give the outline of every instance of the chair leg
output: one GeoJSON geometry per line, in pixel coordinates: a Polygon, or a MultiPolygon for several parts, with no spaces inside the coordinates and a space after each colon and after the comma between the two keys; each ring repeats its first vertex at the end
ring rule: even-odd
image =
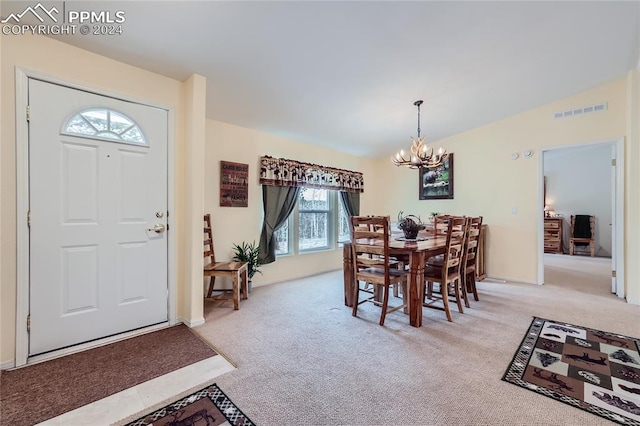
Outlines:
{"type": "Polygon", "coordinates": [[[454,293],[456,300],[457,305],[459,313],[463,313],[463,309],[462,304],[460,290],[460,280],[458,279],[453,282],[454,286],[454,293]]]}
{"type": "Polygon", "coordinates": [[[478,296],[476,283],[475,276],[475,271],[473,271],[467,274],[467,292],[471,292],[474,296],[474,300],[477,301],[479,300],[478,296]]]}
{"type": "Polygon", "coordinates": [[[211,276],[207,295],[208,298],[211,298],[214,290],[215,276],[211,276]]]}
{"type": "Polygon", "coordinates": [[[373,288],[374,300],[377,302],[379,302],[383,299],[380,286],[372,284],[373,288]]]}
{"type": "Polygon", "coordinates": [[[359,282],[356,278],[354,281],[353,294],[352,302],[353,300],[352,316],[357,316],[357,311],[359,303],[359,290],[360,292],[359,282]]]}
{"type": "Polygon", "coordinates": [[[422,302],[425,303],[427,298],[432,300],[433,288],[433,282],[428,281],[430,282],[423,283],[422,288],[422,302]]]}
{"type": "Polygon", "coordinates": [[[447,319],[450,322],[452,322],[452,317],[449,305],[448,296],[447,292],[448,294],[447,286],[442,284],[441,285],[442,300],[445,313],[446,313],[447,319]]]}
{"type": "Polygon", "coordinates": [[[594,257],[595,255],[595,245],[593,241],[591,241],[590,244],[590,251],[591,257],[594,257]]]}
{"type": "Polygon", "coordinates": [[[466,286],[467,274],[462,273],[460,280],[458,284],[460,288],[460,292],[462,297],[464,301],[465,307],[470,308],[470,304],[466,286]]]}
{"type": "Polygon", "coordinates": [[[570,248],[569,253],[570,255],[574,255],[574,245],[572,241],[570,243],[570,248]]]}
{"type": "Polygon", "coordinates": [[[381,316],[380,321],[380,325],[383,326],[385,321],[388,303],[390,288],[389,290],[389,285],[384,285],[383,288],[384,294],[383,299],[381,316]]]}
{"type": "MultiPolygon", "coordinates": [[[[409,314],[408,301],[407,282],[408,281],[404,280],[401,285],[402,295],[402,300],[404,307],[403,312],[408,315],[409,314]]],[[[424,289],[423,290],[423,295],[424,293],[424,289]]],[[[424,287],[424,283],[423,286],[424,287]]]]}
{"type": "MultiPolygon", "coordinates": [[[[395,298],[399,297],[399,293],[401,289],[399,289],[399,283],[395,283],[393,286],[393,294],[395,298]]],[[[403,262],[398,262],[398,265],[397,263],[396,268],[400,270],[404,270],[405,269],[404,264],[403,262]]]]}

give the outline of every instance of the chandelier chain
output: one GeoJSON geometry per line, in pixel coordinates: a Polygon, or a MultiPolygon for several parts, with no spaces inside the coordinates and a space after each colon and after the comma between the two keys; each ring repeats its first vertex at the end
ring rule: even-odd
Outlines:
{"type": "Polygon", "coordinates": [[[421,100],[414,102],[414,105],[416,105],[418,110],[417,119],[417,132],[418,140],[420,137],[420,130],[421,132],[420,125],[420,105],[424,102],[421,100]]]}

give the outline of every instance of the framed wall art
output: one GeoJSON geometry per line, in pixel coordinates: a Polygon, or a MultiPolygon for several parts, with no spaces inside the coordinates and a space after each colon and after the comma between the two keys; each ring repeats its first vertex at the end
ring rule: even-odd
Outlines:
{"type": "Polygon", "coordinates": [[[248,173],[249,165],[247,164],[222,161],[220,163],[220,206],[225,207],[248,207],[248,173]]]}
{"type": "Polygon", "coordinates": [[[436,168],[419,168],[419,200],[440,199],[453,199],[454,191],[453,154],[449,154],[444,163],[440,166],[436,168]]]}

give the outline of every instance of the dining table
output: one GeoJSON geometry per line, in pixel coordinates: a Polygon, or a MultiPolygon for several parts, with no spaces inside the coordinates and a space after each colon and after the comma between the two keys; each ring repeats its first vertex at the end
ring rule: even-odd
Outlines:
{"type": "MultiPolygon", "coordinates": [[[[401,259],[408,259],[410,275],[407,285],[408,295],[407,299],[408,308],[404,313],[408,313],[410,326],[422,327],[422,309],[424,286],[424,272],[426,260],[430,257],[445,253],[446,246],[446,235],[436,235],[422,231],[418,234],[418,238],[411,240],[405,239],[402,233],[393,231],[390,236],[389,243],[389,256],[401,259]]],[[[344,242],[343,249],[344,297],[346,306],[352,307],[356,296],[353,269],[351,242],[344,242]]]]}

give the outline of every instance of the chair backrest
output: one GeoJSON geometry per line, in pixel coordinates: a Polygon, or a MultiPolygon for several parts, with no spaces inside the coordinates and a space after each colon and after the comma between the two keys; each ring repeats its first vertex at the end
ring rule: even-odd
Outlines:
{"type": "Polygon", "coordinates": [[[215,263],[215,256],[211,224],[210,214],[205,214],[204,217],[204,258],[209,257],[210,263],[215,263]]]}
{"type": "Polygon", "coordinates": [[[479,238],[483,217],[479,215],[479,217],[468,218],[468,229],[466,241],[466,248],[464,254],[463,264],[466,272],[470,272],[475,270],[476,260],[476,256],[479,238]]]}
{"type": "Polygon", "coordinates": [[[352,256],[354,268],[354,273],[356,276],[361,269],[373,267],[385,270],[385,282],[389,279],[389,217],[385,216],[352,216],[350,219],[350,224],[352,239],[352,256]]]}
{"type": "Polygon", "coordinates": [[[570,220],[570,238],[578,238],[593,239],[595,235],[595,216],[589,215],[571,215],[570,220]]]}
{"type": "Polygon", "coordinates": [[[447,235],[448,231],[448,226],[450,215],[438,215],[434,217],[434,234],[437,235],[447,235]]]}
{"type": "Polygon", "coordinates": [[[460,273],[460,269],[463,262],[463,257],[468,228],[468,221],[466,217],[454,216],[450,216],[448,220],[446,249],[442,269],[443,281],[447,282],[456,275],[460,273]]]}
{"type": "MultiPolygon", "coordinates": [[[[376,231],[380,231],[383,227],[383,225],[379,224],[371,224],[367,225],[370,230],[376,231]]],[[[387,219],[389,223],[389,231],[391,231],[390,224],[391,224],[390,217],[391,216],[385,216],[387,219]]],[[[369,215],[366,217],[381,217],[379,216],[369,215]]]]}

